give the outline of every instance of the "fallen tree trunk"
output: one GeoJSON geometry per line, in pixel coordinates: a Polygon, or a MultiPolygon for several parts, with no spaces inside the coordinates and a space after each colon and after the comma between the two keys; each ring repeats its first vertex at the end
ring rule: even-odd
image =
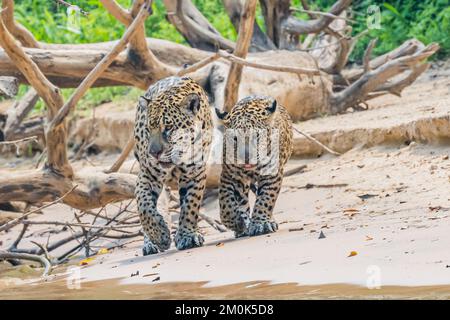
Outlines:
{"type": "MultiPolygon", "coordinates": [[[[343,76],[337,76],[323,72],[318,76],[301,76],[292,73],[278,72],[244,67],[238,97],[240,98],[256,92],[263,92],[276,98],[288,109],[294,120],[303,120],[326,114],[334,114],[343,112],[354,105],[358,99],[341,99],[338,107],[334,106],[336,102],[332,95],[344,96],[340,93],[333,93],[333,85],[342,83],[341,77],[345,77],[351,83],[362,77],[364,72],[362,68],[346,72],[343,76]]],[[[25,49],[32,59],[46,76],[54,83],[61,87],[73,87],[79,84],[101,59],[114,42],[99,44],[100,50],[93,50],[94,45],[65,45],[57,46],[53,45],[48,49],[25,49]]],[[[145,90],[148,85],[162,76],[154,74],[150,71],[137,69],[127,62],[125,53],[118,56],[107,70],[94,82],[93,86],[118,85],[131,85],[145,90]]],[[[224,89],[230,65],[228,61],[221,60],[205,67],[189,75],[208,88],[214,105],[221,108],[224,103],[224,89]]],[[[273,61],[283,61],[283,66],[301,67],[315,69],[317,65],[313,57],[306,52],[277,50],[259,53],[250,53],[247,60],[258,64],[273,64],[273,61]]],[[[408,57],[420,52],[426,52],[425,56],[419,53],[409,67],[414,67],[438,50],[438,46],[434,45],[430,46],[425,50],[423,44],[416,40],[412,40],[383,57],[375,58],[369,63],[374,71],[388,62],[400,66],[402,61],[395,61],[402,57],[408,57]]],[[[148,40],[148,43],[158,44],[155,51],[155,55],[162,60],[173,54],[173,50],[180,53],[174,61],[180,64],[172,66],[181,68],[183,64],[192,64],[206,58],[210,55],[195,49],[163,41],[148,40]]],[[[16,76],[22,83],[26,83],[25,78],[19,74],[14,64],[3,51],[0,51],[0,75],[16,76]]],[[[376,75],[371,74],[365,77],[374,79],[373,83],[384,84],[388,78],[376,79],[376,75]]],[[[390,78],[405,72],[407,68],[397,67],[395,73],[390,74],[390,78]]],[[[363,100],[359,87],[355,86],[351,90],[363,100]]],[[[414,79],[418,77],[420,73],[415,75],[414,79]]]]}
{"type": "Polygon", "coordinates": [[[69,191],[76,185],[77,187],[61,201],[74,208],[84,210],[101,207],[109,203],[129,199],[134,197],[134,192],[136,175],[132,174],[118,173],[106,174],[95,168],[84,168],[86,169],[77,170],[73,178],[69,180],[53,172],[46,170],[35,170],[9,174],[3,174],[0,178],[0,203],[11,201],[23,201],[28,203],[39,204],[46,202],[54,201],[69,191]]]}

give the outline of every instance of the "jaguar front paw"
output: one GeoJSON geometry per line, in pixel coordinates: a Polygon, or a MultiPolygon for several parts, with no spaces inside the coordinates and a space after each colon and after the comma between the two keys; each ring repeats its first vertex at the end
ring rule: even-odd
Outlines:
{"type": "Polygon", "coordinates": [[[157,247],[161,252],[169,249],[171,244],[171,240],[170,231],[167,225],[162,216],[155,216],[150,218],[150,221],[148,221],[148,225],[146,229],[149,239],[152,244],[157,246],[157,247]]]}
{"type": "Polygon", "coordinates": [[[145,234],[144,236],[144,242],[142,250],[144,256],[155,254],[159,252],[158,247],[154,244],[152,242],[145,234]]]}
{"type": "Polygon", "coordinates": [[[202,235],[198,232],[187,233],[183,232],[177,232],[176,236],[175,237],[175,243],[178,250],[184,250],[196,247],[200,247],[204,244],[204,239],[202,235]]]}
{"type": "Polygon", "coordinates": [[[278,229],[278,224],[274,221],[260,221],[252,220],[250,223],[248,230],[248,235],[251,236],[256,236],[276,232],[278,229]]]}

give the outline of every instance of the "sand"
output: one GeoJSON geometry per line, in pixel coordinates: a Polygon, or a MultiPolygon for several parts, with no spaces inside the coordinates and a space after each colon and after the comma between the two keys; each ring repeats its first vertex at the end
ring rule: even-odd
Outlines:
{"type": "MultiPolygon", "coordinates": [[[[231,232],[220,233],[203,221],[200,225],[206,240],[204,247],[178,252],[173,246],[166,252],[144,258],[141,254],[141,239],[97,256],[85,266],[79,267],[80,290],[70,290],[67,286],[67,267],[76,266],[83,257],[82,252],[71,260],[70,264],[57,268],[45,282],[39,279],[39,269],[29,271],[3,265],[0,269],[0,298],[20,297],[27,298],[254,298],[450,298],[450,166],[450,143],[440,140],[435,143],[423,144],[414,142],[405,144],[394,143],[353,148],[340,157],[325,155],[316,159],[294,159],[289,162],[289,169],[306,164],[306,170],[285,179],[273,214],[281,227],[278,233],[249,238],[234,239],[231,232]]],[[[50,234],[52,241],[65,234],[54,235],[46,226],[32,226],[32,236],[24,239],[20,246],[24,248],[32,248],[31,239],[44,244],[50,234]]],[[[32,218],[38,220],[66,220],[72,217],[71,209],[63,205],[57,205],[44,210],[44,214],[32,218]]],[[[0,235],[1,247],[8,247],[14,240],[21,228],[15,228],[12,232],[0,235]]],[[[201,210],[206,214],[217,219],[219,213],[216,199],[201,210]]],[[[402,100],[397,98],[384,99],[385,108],[397,109],[402,100]]],[[[418,84],[406,90],[415,93],[430,85],[418,84]]],[[[439,91],[450,104],[450,92],[439,91]]],[[[98,247],[114,246],[113,242],[101,242],[98,247]]],[[[108,205],[109,215],[118,208],[108,205]]],[[[433,95],[430,91],[422,91],[422,95],[433,95]]],[[[65,251],[68,247],[59,249],[54,255],[65,251]]],[[[383,107],[377,103],[375,110],[383,107]]]]}

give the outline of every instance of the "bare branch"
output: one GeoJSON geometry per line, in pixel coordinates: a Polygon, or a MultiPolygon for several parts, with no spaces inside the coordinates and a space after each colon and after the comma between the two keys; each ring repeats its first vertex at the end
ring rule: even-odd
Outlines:
{"type": "Polygon", "coordinates": [[[117,172],[123,164],[133,149],[134,145],[134,135],[132,134],[129,139],[126,145],[119,156],[113,164],[109,169],[104,172],[107,173],[117,172]]]}
{"type": "MultiPolygon", "coordinates": [[[[240,21],[238,37],[235,50],[234,51],[234,55],[240,58],[246,58],[253,32],[253,27],[255,19],[257,0],[246,0],[242,13],[240,21]]],[[[232,63],[228,75],[224,95],[224,110],[230,111],[231,109],[237,101],[238,97],[238,91],[241,79],[243,66],[240,64],[232,63]]]]}
{"type": "Polygon", "coordinates": [[[107,11],[121,23],[127,26],[131,24],[133,20],[131,16],[127,10],[122,7],[114,0],[100,0],[100,1],[107,11]]]}
{"type": "Polygon", "coordinates": [[[332,7],[328,13],[328,15],[333,15],[331,16],[324,15],[320,18],[312,20],[306,21],[299,20],[291,16],[283,22],[283,28],[285,32],[296,35],[312,33],[316,33],[321,31],[325,28],[333,21],[335,16],[339,16],[341,12],[345,10],[350,4],[352,0],[338,0],[332,7]]]}
{"type": "MultiPolygon", "coordinates": [[[[250,51],[260,51],[275,50],[276,47],[269,37],[264,33],[255,21],[253,28],[253,33],[251,43],[250,51]]],[[[236,31],[239,31],[240,19],[243,7],[244,1],[238,0],[221,0],[233,25],[236,31]]]]}
{"type": "Polygon", "coordinates": [[[0,227],[0,232],[9,230],[10,229],[18,224],[20,224],[22,221],[24,219],[30,215],[37,212],[41,211],[46,208],[62,201],[73,191],[77,188],[76,184],[72,189],[67,192],[62,196],[54,201],[51,202],[47,204],[36,209],[30,211],[24,214],[19,218],[12,220],[5,224],[1,226],[0,227]]]}
{"type": "Polygon", "coordinates": [[[350,38],[341,38],[340,44],[339,53],[334,64],[328,68],[324,68],[323,70],[331,74],[340,74],[341,72],[347,64],[349,58],[354,49],[359,38],[365,36],[368,32],[368,30],[364,30],[355,36],[350,38]]]}
{"type": "MultiPolygon", "coordinates": [[[[175,70],[159,61],[147,45],[145,34],[145,29],[144,20],[142,20],[137,27],[137,30],[134,36],[130,38],[130,48],[128,51],[128,61],[137,68],[143,68],[153,70],[163,78],[173,74],[175,70]]],[[[133,0],[133,3],[130,12],[132,18],[137,19],[138,14],[145,4],[148,6],[148,12],[152,14],[152,8],[153,0],[133,0]]]]}
{"type": "Polygon", "coordinates": [[[218,46],[223,49],[234,50],[235,46],[235,43],[225,38],[216,30],[209,23],[201,14],[191,2],[187,0],[175,0],[176,2],[175,10],[173,10],[173,1],[164,1],[169,12],[174,12],[179,21],[178,23],[175,19],[171,19],[172,14],[169,13],[169,18],[171,21],[185,37],[188,42],[194,47],[197,47],[208,50],[214,49],[218,46]],[[205,47],[199,46],[201,41],[206,42],[207,46],[205,47]],[[173,11],[170,11],[171,6],[173,11]]]}
{"type": "Polygon", "coordinates": [[[45,258],[41,256],[31,254],[23,253],[15,253],[9,252],[2,250],[0,250],[0,259],[4,260],[7,259],[13,259],[26,260],[39,262],[44,268],[43,277],[45,277],[50,273],[51,269],[51,263],[45,258]]]}
{"type": "Polygon", "coordinates": [[[21,122],[34,107],[39,97],[34,89],[30,88],[27,92],[22,98],[22,99],[16,102],[10,107],[8,111],[7,118],[4,129],[5,140],[9,140],[8,136],[12,134],[13,131],[17,129],[21,122]]]}
{"type": "Polygon", "coordinates": [[[283,177],[288,177],[296,174],[301,173],[307,168],[307,165],[300,165],[300,166],[293,168],[289,170],[285,171],[283,177]]]}
{"type": "Polygon", "coordinates": [[[27,225],[23,225],[22,229],[15,241],[12,244],[9,248],[8,251],[12,251],[16,249],[18,245],[23,238],[29,226],[27,225]]]}
{"type": "Polygon", "coordinates": [[[213,62],[217,60],[221,57],[219,53],[214,53],[216,54],[211,55],[200,61],[184,69],[180,70],[177,74],[177,76],[182,76],[187,74],[192,73],[200,69],[213,62]]]}
{"type": "Polygon", "coordinates": [[[430,63],[424,63],[417,66],[413,67],[410,73],[405,77],[399,80],[392,82],[386,83],[377,88],[377,90],[373,93],[375,94],[379,93],[388,94],[388,93],[393,94],[397,96],[401,96],[401,92],[408,86],[412,84],[416,79],[430,67],[430,63]]]}
{"type": "Polygon", "coordinates": [[[335,151],[323,144],[318,140],[312,136],[307,133],[300,130],[294,127],[293,126],[294,131],[302,135],[309,140],[323,148],[325,150],[332,154],[337,156],[341,155],[340,153],[335,151]]]}
{"type": "MultiPolygon", "coordinates": [[[[341,71],[347,63],[350,55],[354,48],[357,40],[364,35],[368,31],[364,31],[353,37],[347,35],[351,29],[347,25],[345,20],[334,20],[331,24],[324,29],[324,32],[318,35],[318,39],[310,49],[312,56],[316,58],[321,69],[327,73],[332,74],[340,74],[341,71]]],[[[340,13],[341,18],[346,16],[346,11],[340,13]]]]}
{"type": "MultiPolygon", "coordinates": [[[[370,61],[370,65],[372,69],[375,69],[389,61],[395,59],[413,54],[424,48],[424,46],[421,42],[416,39],[412,39],[406,41],[400,46],[389,52],[383,55],[379,56],[375,58],[370,61]]],[[[343,75],[349,82],[353,82],[361,77],[364,73],[364,68],[356,68],[349,70],[344,70],[343,75]]],[[[343,83],[340,79],[335,79],[335,83],[338,84],[343,83]]]]}
{"type": "Polygon", "coordinates": [[[377,39],[372,39],[366,49],[364,55],[363,60],[364,72],[366,73],[371,70],[370,65],[370,59],[372,51],[375,45],[376,45],[377,39]]]}
{"type": "Polygon", "coordinates": [[[93,229],[108,230],[118,231],[126,233],[130,233],[127,231],[121,229],[141,227],[140,223],[134,224],[125,225],[117,226],[107,226],[90,224],[82,223],[73,223],[66,221],[22,221],[21,223],[25,225],[44,225],[65,226],[76,227],[93,229]]]}
{"type": "Polygon", "coordinates": [[[28,120],[19,125],[13,130],[8,131],[6,137],[7,141],[16,140],[20,140],[32,137],[37,137],[37,142],[41,141],[45,141],[45,137],[44,126],[45,122],[43,117],[35,117],[28,120]]]}
{"type": "Polygon", "coordinates": [[[310,18],[315,19],[317,16],[315,14],[311,13],[311,11],[308,3],[307,0],[301,0],[301,3],[303,8],[310,18]]]}
{"type": "Polygon", "coordinates": [[[357,23],[357,21],[344,17],[325,12],[310,10],[303,9],[299,8],[291,7],[291,10],[296,11],[302,12],[310,14],[322,16],[331,18],[332,19],[340,20],[344,20],[347,22],[353,23],[357,23]]]}
{"type": "Polygon", "coordinates": [[[319,69],[314,69],[297,67],[293,67],[276,65],[272,65],[252,62],[241,58],[229,53],[221,50],[217,53],[221,56],[220,57],[230,61],[236,64],[240,64],[242,66],[250,67],[258,69],[270,70],[271,71],[286,72],[298,74],[315,75],[320,75],[321,73],[319,69]]]}
{"type": "MultiPolygon", "coordinates": [[[[433,43],[409,56],[406,56],[391,60],[388,62],[373,70],[366,73],[346,89],[338,93],[333,94],[330,103],[332,113],[340,113],[353,106],[357,106],[360,101],[364,101],[369,94],[381,87],[382,88],[384,83],[389,79],[409,69],[413,69],[424,60],[433,54],[439,49],[439,44],[433,43]]],[[[420,67],[416,73],[421,70],[425,67],[420,67]]]]}
{"type": "Polygon", "coordinates": [[[2,6],[3,10],[1,14],[6,27],[13,36],[18,39],[23,46],[28,47],[36,47],[34,48],[40,47],[38,43],[31,33],[25,28],[14,20],[14,0],[2,0],[2,6]]]}
{"type": "Polygon", "coordinates": [[[223,233],[223,232],[227,232],[227,228],[217,221],[216,221],[210,217],[202,213],[199,213],[199,218],[205,221],[206,222],[215,229],[223,233]]]}
{"type": "Polygon", "coordinates": [[[16,140],[4,141],[2,141],[0,142],[0,146],[11,145],[16,145],[23,142],[32,141],[37,141],[37,137],[35,136],[31,136],[33,137],[28,137],[16,140]]]}

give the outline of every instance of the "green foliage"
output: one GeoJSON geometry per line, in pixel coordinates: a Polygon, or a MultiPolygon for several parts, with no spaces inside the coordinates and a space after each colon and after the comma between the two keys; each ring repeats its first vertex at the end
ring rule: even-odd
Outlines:
{"type": "Polygon", "coordinates": [[[237,34],[227,14],[226,13],[221,0],[207,0],[209,1],[201,0],[193,0],[193,2],[196,6],[202,13],[211,23],[224,37],[232,40],[236,40],[237,34]]]}
{"type": "MultiPolygon", "coordinates": [[[[427,44],[431,42],[438,42],[442,48],[437,56],[442,57],[450,55],[450,7],[447,0],[389,0],[353,0],[354,19],[359,23],[353,25],[353,35],[367,29],[367,11],[370,5],[378,5],[381,10],[381,29],[370,30],[369,34],[358,41],[351,60],[360,61],[366,47],[371,38],[377,37],[379,40],[373,54],[381,54],[393,49],[409,38],[414,37],[427,44]]],[[[79,19],[80,34],[67,29],[67,8],[54,1],[30,0],[15,0],[15,11],[16,19],[28,29],[40,41],[52,43],[85,43],[109,41],[120,38],[124,31],[124,27],[106,11],[98,0],[67,0],[71,3],[88,12],[88,16],[81,15],[79,19]]],[[[145,22],[147,36],[186,44],[184,39],[166,19],[167,13],[161,0],[154,0],[153,13],[145,22]]],[[[228,39],[235,40],[237,35],[225,11],[221,0],[192,0],[197,7],[220,33],[228,39]]],[[[78,105],[86,108],[127,95],[138,95],[140,91],[126,87],[90,89],[78,105]]],[[[336,0],[309,0],[310,5],[313,10],[327,10],[334,4],[336,0]]],[[[264,31],[264,23],[260,8],[258,8],[257,22],[264,31]]],[[[124,8],[128,8],[133,0],[117,0],[124,8]]],[[[62,94],[67,98],[74,90],[64,89],[62,94]]],[[[301,8],[300,0],[292,0],[292,6],[301,8]]],[[[295,12],[295,16],[307,19],[307,14],[295,12]]],[[[40,101],[37,106],[38,110],[44,107],[40,101]]],[[[25,93],[25,88],[21,88],[20,94],[25,93]]]]}
{"type": "MultiPolygon", "coordinates": [[[[442,48],[434,58],[442,58],[450,54],[450,8],[448,0],[425,0],[421,1],[409,0],[393,0],[389,1],[369,0],[356,1],[353,7],[356,12],[367,14],[367,8],[371,5],[378,5],[381,10],[381,29],[376,29],[370,30],[368,37],[365,37],[358,42],[353,55],[354,59],[358,60],[362,57],[364,50],[371,38],[377,37],[379,39],[376,47],[374,51],[375,55],[381,54],[391,50],[398,46],[406,40],[412,38],[416,38],[426,44],[433,42],[438,42],[442,48]]],[[[354,31],[355,34],[362,31],[367,28],[365,16],[355,15],[359,23],[355,26],[354,31]]]]}
{"type": "MultiPolygon", "coordinates": [[[[353,19],[357,21],[353,26],[353,36],[367,29],[368,8],[373,5],[379,6],[381,15],[381,29],[375,29],[369,30],[369,34],[358,41],[351,58],[352,61],[360,61],[371,38],[378,38],[377,45],[373,51],[374,55],[382,54],[391,50],[400,45],[409,38],[416,38],[426,44],[433,42],[438,42],[442,48],[434,58],[443,58],[450,55],[450,6],[448,0],[392,0],[388,1],[382,0],[360,0],[353,2],[352,8],[354,12],[353,19]]],[[[324,11],[330,8],[335,2],[335,0],[318,0],[314,1],[309,1],[311,9],[316,10],[324,11]]],[[[293,7],[301,8],[300,0],[292,0],[293,7]]],[[[306,14],[296,14],[300,17],[306,18],[306,14]]]]}

